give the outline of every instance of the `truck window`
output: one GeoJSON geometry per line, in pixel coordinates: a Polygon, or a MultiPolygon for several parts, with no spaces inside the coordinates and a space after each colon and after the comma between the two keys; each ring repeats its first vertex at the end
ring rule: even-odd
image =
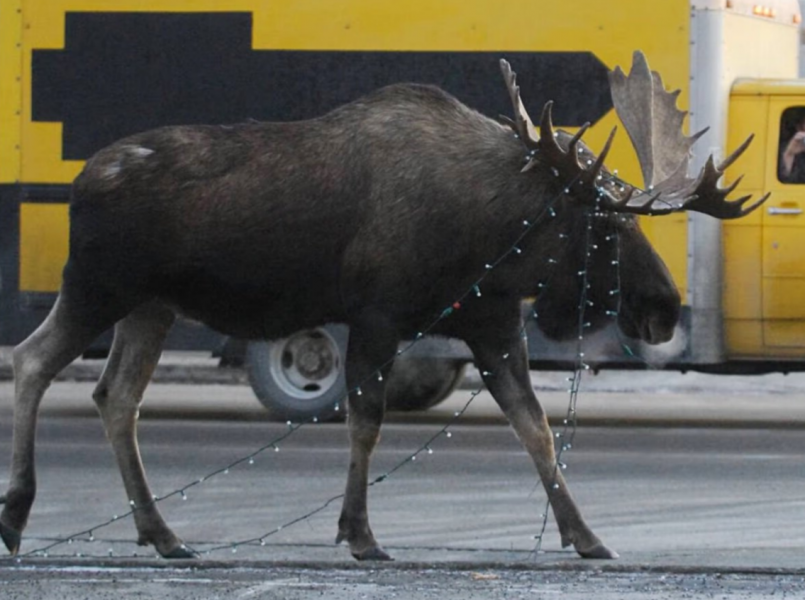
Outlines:
{"type": "Polygon", "coordinates": [[[780,142],[778,156],[778,177],[781,182],[796,184],[805,184],[805,106],[794,106],[783,111],[780,124],[780,142]]]}

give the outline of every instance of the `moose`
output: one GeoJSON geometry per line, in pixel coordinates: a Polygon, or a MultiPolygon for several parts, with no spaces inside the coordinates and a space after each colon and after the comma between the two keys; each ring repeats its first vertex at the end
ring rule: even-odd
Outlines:
{"type": "Polygon", "coordinates": [[[489,119],[433,85],[393,84],[311,120],[292,122],[253,122],[224,126],[170,126],[126,137],[89,158],[71,189],[69,254],[58,299],[40,327],[13,350],[15,397],[11,471],[0,520],[0,535],[11,554],[17,553],[36,492],[34,449],[38,407],[52,379],[106,329],[115,327],[111,352],[93,395],[133,507],[139,544],[151,544],[165,558],[190,558],[195,555],[167,525],[153,500],[139,453],[136,432],[138,408],[167,333],[177,315],[197,320],[223,333],[243,338],[270,339],[329,322],[346,323],[350,329],[346,361],[350,460],[336,543],[346,541],[355,559],[389,560],[370,528],[367,510],[368,469],[384,415],[384,386],[401,340],[414,338],[425,324],[437,321],[431,333],[465,340],[488,388],[534,462],[558,524],[562,545],[587,558],[617,558],[586,524],[557,465],[553,434],[530,383],[521,302],[536,297],[540,329],[552,339],[567,340],[577,336],[580,310],[593,331],[614,319],[625,335],[653,344],[669,341],[679,318],[681,299],[667,269],[640,230],[636,215],[662,215],[687,209],[727,220],[749,214],[767,198],[727,200],[737,183],[724,189],[717,183],[726,168],[747,148],[750,138],[718,166],[711,157],[696,176],[687,175],[691,146],[703,132],[688,137],[681,131],[685,114],[638,51],[628,76],[618,67],[609,74],[614,106],[634,145],[645,181],[643,188],[625,184],[604,166],[615,129],[598,157],[580,140],[587,126],[574,135],[553,128],[550,102],[543,108],[538,130],[527,113],[511,66],[503,59],[500,64],[513,107],[513,118],[489,119]],[[620,260],[620,294],[612,299],[612,260],[620,260]],[[481,293],[461,295],[483,276],[481,293]],[[579,278],[580,269],[608,276],[579,278]],[[583,285],[588,302],[578,305],[583,285]]]}

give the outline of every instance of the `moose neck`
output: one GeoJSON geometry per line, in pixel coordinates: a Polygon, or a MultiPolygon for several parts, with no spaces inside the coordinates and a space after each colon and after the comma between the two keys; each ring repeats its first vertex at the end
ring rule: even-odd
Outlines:
{"type": "MultiPolygon", "coordinates": [[[[525,146],[509,129],[447,97],[429,97],[428,110],[405,116],[406,104],[396,104],[391,108],[400,115],[389,125],[386,107],[358,124],[363,138],[372,140],[360,150],[372,173],[394,173],[393,177],[373,177],[373,214],[361,232],[361,244],[367,251],[390,253],[385,261],[410,290],[412,281],[429,289],[439,280],[439,302],[447,301],[485,273],[486,265],[499,265],[485,277],[483,285],[491,295],[497,292],[524,297],[535,295],[552,264],[546,261],[560,244],[559,233],[573,227],[565,221],[581,210],[558,206],[551,218],[550,203],[556,203],[563,189],[546,165],[522,174],[528,156],[525,146]],[[417,256],[417,264],[411,264],[411,256],[417,256]]],[[[406,93],[432,90],[406,89],[406,93]]],[[[351,160],[343,153],[338,160],[351,160]]]]}
{"type": "MultiPolygon", "coordinates": [[[[547,167],[540,165],[527,172],[520,172],[527,159],[527,152],[508,130],[504,134],[498,143],[498,151],[482,160],[483,167],[472,172],[487,184],[474,186],[483,196],[475,195],[476,210],[483,213],[484,225],[478,231],[477,247],[484,253],[484,263],[497,265],[484,281],[492,293],[497,287],[510,293],[513,289],[522,298],[536,296],[561,261],[564,268],[577,269],[587,228],[587,210],[563,192],[563,185],[547,167]]],[[[472,227],[469,222],[473,217],[468,215],[468,229],[472,227]]]]}

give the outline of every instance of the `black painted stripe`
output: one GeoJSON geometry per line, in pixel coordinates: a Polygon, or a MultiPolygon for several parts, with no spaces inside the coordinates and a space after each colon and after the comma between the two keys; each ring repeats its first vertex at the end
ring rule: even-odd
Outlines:
{"type": "Polygon", "coordinates": [[[248,120],[295,120],[316,116],[379,87],[401,81],[438,84],[472,107],[492,117],[512,111],[499,71],[498,60],[505,54],[518,74],[523,97],[536,114],[547,99],[555,100],[554,119],[558,126],[577,126],[588,120],[594,123],[612,108],[605,66],[590,52],[490,52],[264,51],[251,49],[252,19],[250,13],[67,13],[64,50],[34,50],[33,55],[33,120],[64,122],[63,159],[84,160],[105,145],[127,135],[165,124],[224,123],[248,120]]]}
{"type": "Polygon", "coordinates": [[[0,345],[7,345],[19,342],[20,319],[18,312],[19,257],[19,203],[21,192],[21,185],[0,185],[0,345]]]}
{"type": "Polygon", "coordinates": [[[20,203],[65,203],[69,201],[70,191],[71,186],[64,184],[22,184],[15,186],[18,191],[16,195],[20,203]]]}

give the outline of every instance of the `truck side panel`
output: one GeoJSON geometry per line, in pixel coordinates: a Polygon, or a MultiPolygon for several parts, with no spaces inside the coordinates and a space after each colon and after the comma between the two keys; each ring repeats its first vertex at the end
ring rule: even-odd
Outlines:
{"type": "MultiPolygon", "coordinates": [[[[546,100],[554,99],[556,124],[572,131],[588,119],[595,124],[586,139],[593,148],[600,147],[617,120],[611,107],[605,72],[616,65],[629,66],[634,48],[642,49],[670,86],[683,88],[679,103],[686,108],[689,3],[685,0],[646,3],[641,0],[622,1],[602,10],[598,0],[563,3],[529,0],[515,0],[502,7],[484,0],[412,0],[406,3],[373,3],[360,0],[315,0],[267,2],[252,0],[18,0],[22,10],[21,86],[22,112],[18,128],[23,157],[17,161],[19,187],[3,195],[0,216],[4,242],[3,260],[14,265],[3,270],[9,282],[2,292],[3,320],[16,325],[0,332],[0,343],[16,343],[40,317],[57,290],[66,253],[68,185],[91,153],[122,135],[168,123],[301,118],[321,113],[381,85],[404,79],[437,83],[489,116],[510,111],[496,62],[504,54],[520,74],[524,97],[535,114],[546,100]]],[[[646,229],[668,262],[678,284],[685,289],[684,218],[674,216],[662,223],[646,222],[646,229]]],[[[619,135],[610,160],[625,178],[640,182],[640,174],[626,135],[619,135]]],[[[12,4],[0,0],[4,11],[12,4]]]]}

